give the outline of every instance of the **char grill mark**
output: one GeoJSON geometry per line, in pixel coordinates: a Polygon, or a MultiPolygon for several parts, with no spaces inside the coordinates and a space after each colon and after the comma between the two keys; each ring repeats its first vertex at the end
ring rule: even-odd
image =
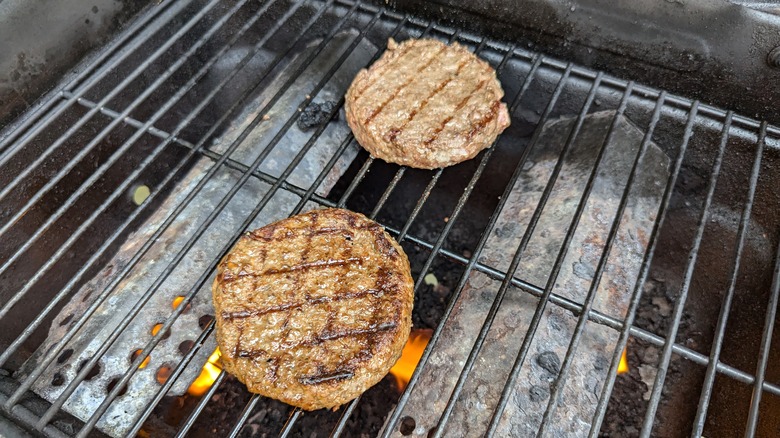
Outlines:
{"type": "Polygon", "coordinates": [[[277,228],[274,224],[270,226],[266,227],[246,233],[246,237],[247,236],[255,240],[257,240],[269,242],[274,240],[274,235],[277,228]]]}
{"type": "Polygon", "coordinates": [[[387,99],[378,106],[366,120],[364,123],[367,128],[371,122],[390,102],[397,98],[397,97],[404,89],[410,85],[417,79],[419,74],[421,73],[443,54],[447,47],[448,46],[443,46],[433,57],[419,69],[417,71],[409,80],[404,83],[387,99]]]}
{"type": "Polygon", "coordinates": [[[314,385],[336,381],[351,379],[354,375],[353,370],[338,370],[333,372],[320,374],[320,373],[308,376],[303,376],[299,378],[300,383],[307,385],[314,385]]]}
{"type": "MultiPolygon", "coordinates": [[[[478,84],[476,88],[463,99],[459,103],[456,107],[452,114],[443,120],[441,124],[434,132],[431,138],[430,138],[422,143],[428,146],[433,143],[438,137],[440,133],[444,130],[446,126],[451,120],[457,116],[460,111],[464,108],[466,104],[473,95],[478,92],[487,84],[487,80],[485,79],[478,84]]],[[[501,103],[497,101],[492,105],[496,106],[501,103]]],[[[469,140],[470,139],[473,135],[469,136],[469,140]]]]}
{"type": "MultiPolygon", "coordinates": [[[[347,338],[365,337],[393,330],[399,326],[396,321],[387,321],[379,324],[373,324],[366,328],[332,331],[325,331],[308,339],[292,343],[279,343],[286,350],[290,350],[299,347],[309,347],[319,345],[329,341],[347,338]]],[[[265,350],[255,349],[248,350],[240,349],[237,342],[236,357],[249,358],[254,359],[263,357],[268,354],[265,350]]]]}
{"type": "MultiPolygon", "coordinates": [[[[389,64],[384,67],[384,69],[389,70],[395,67],[412,48],[412,47],[408,45],[403,48],[401,53],[389,64]]],[[[376,75],[378,76],[355,94],[355,99],[359,99],[369,88],[376,84],[379,80],[380,76],[376,75]]]]}
{"type": "Polygon", "coordinates": [[[377,296],[383,292],[381,289],[366,289],[366,290],[354,292],[339,292],[333,296],[326,296],[313,298],[309,297],[303,302],[289,303],[283,304],[262,309],[237,311],[233,312],[221,312],[222,319],[229,320],[243,319],[251,317],[261,316],[266,314],[290,310],[308,305],[316,305],[326,303],[332,303],[352,299],[356,299],[371,295],[377,296]]]}
{"type": "Polygon", "coordinates": [[[500,101],[495,101],[491,107],[490,112],[485,116],[476,124],[473,127],[467,136],[467,141],[471,140],[475,135],[481,131],[491,122],[497,117],[500,105],[500,101]]]}
{"type": "Polygon", "coordinates": [[[412,122],[416,115],[427,106],[430,100],[443,90],[450,83],[458,78],[463,68],[473,62],[473,59],[468,59],[459,64],[455,73],[440,84],[421,102],[419,106],[411,111],[407,119],[400,127],[391,129],[389,136],[391,142],[395,142],[398,135],[400,135],[410,122],[412,122]]]}
{"type": "Polygon", "coordinates": [[[346,330],[330,331],[324,332],[308,340],[304,340],[299,344],[294,344],[291,348],[299,346],[311,346],[318,345],[324,342],[345,338],[349,338],[376,334],[387,331],[391,331],[397,327],[397,323],[394,321],[389,321],[378,324],[373,324],[366,328],[346,330]]]}
{"type": "Polygon", "coordinates": [[[242,271],[235,275],[223,275],[223,282],[229,283],[243,277],[259,277],[263,276],[310,270],[316,268],[325,268],[329,267],[350,265],[355,263],[360,264],[362,263],[362,258],[356,257],[349,257],[344,259],[328,260],[321,260],[298,264],[287,268],[269,269],[260,273],[242,271]]]}
{"type": "MultiPolygon", "coordinates": [[[[307,231],[307,234],[303,235],[305,237],[312,237],[318,235],[333,234],[337,234],[341,233],[346,234],[354,234],[354,230],[360,231],[365,230],[382,229],[381,225],[375,223],[362,226],[351,225],[351,229],[340,227],[330,227],[307,231]]],[[[268,233],[263,233],[263,236],[259,235],[254,232],[250,232],[245,235],[251,239],[268,243],[270,243],[289,239],[296,236],[285,235],[276,237],[268,233]]]]}

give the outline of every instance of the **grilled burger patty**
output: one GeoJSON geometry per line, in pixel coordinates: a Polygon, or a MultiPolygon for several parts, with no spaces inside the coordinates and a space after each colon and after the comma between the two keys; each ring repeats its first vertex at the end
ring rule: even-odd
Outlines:
{"type": "Polygon", "coordinates": [[[492,67],[459,44],[448,45],[433,39],[408,40],[398,44],[390,38],[386,53],[367,70],[360,70],[346,94],[345,107],[347,121],[359,143],[373,155],[386,161],[417,168],[430,169],[449,166],[473,158],[477,153],[491,145],[499,134],[511,123],[505,103],[500,102],[504,93],[492,67]]]}
{"type": "Polygon", "coordinates": [[[398,359],[410,333],[413,298],[413,282],[407,257],[400,246],[379,225],[360,214],[340,209],[317,210],[282,220],[245,234],[219,264],[212,288],[216,317],[217,340],[221,351],[224,368],[246,384],[249,391],[280,400],[307,410],[336,407],[354,398],[381,380],[398,359]]]}

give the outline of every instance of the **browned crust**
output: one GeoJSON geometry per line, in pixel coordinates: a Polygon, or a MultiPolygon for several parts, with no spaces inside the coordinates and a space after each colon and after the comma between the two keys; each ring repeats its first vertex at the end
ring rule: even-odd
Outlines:
{"type": "Polygon", "coordinates": [[[292,217],[245,234],[219,265],[212,288],[216,317],[217,338],[225,369],[247,385],[248,390],[308,410],[336,407],[351,400],[382,379],[397,360],[409,336],[413,298],[413,283],[408,260],[401,247],[379,225],[362,215],[341,209],[323,209],[292,217]]]}
{"type": "Polygon", "coordinates": [[[506,106],[501,100],[504,94],[491,66],[457,43],[450,45],[431,39],[408,40],[398,45],[391,38],[386,53],[370,67],[359,72],[346,94],[345,107],[347,121],[359,143],[373,155],[386,161],[417,168],[431,169],[449,166],[472,158],[482,150],[490,146],[510,122],[506,106]]]}

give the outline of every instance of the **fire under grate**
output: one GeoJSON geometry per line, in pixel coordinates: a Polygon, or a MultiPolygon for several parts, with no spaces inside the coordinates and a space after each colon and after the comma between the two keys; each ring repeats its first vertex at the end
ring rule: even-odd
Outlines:
{"type": "Polygon", "coordinates": [[[780,429],[780,371],[774,323],[780,293],[776,183],[779,130],[761,122],[444,25],[353,1],[169,1],[153,6],[5,133],[0,146],[0,274],[2,278],[0,404],[5,415],[30,430],[50,436],[194,435],[216,411],[232,408],[219,434],[307,435],[458,436],[774,436],[780,429]],[[223,401],[235,382],[216,368],[213,384],[193,393],[192,382],[204,371],[215,348],[209,288],[217,262],[245,230],[318,206],[344,207],[365,213],[385,226],[409,253],[415,280],[415,327],[430,329],[431,338],[408,385],[400,392],[387,380],[336,412],[307,413],[245,393],[234,406],[223,401]],[[387,40],[422,36],[463,43],[498,69],[513,123],[492,147],[471,161],[445,170],[423,171],[385,164],[360,150],[342,117],[343,94],[357,71],[380,56],[387,40]],[[153,429],[169,409],[182,410],[166,429],[153,429]],[[630,371],[616,375],[625,350],[630,371]]]}

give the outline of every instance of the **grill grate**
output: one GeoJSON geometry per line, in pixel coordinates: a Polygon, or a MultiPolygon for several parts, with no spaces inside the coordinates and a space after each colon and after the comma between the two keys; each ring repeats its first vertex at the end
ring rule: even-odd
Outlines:
{"type": "MultiPolygon", "coordinates": [[[[773,246],[777,240],[776,198],[771,192],[780,129],[761,122],[459,30],[353,0],[271,0],[259,5],[246,1],[164,0],[147,12],[32,111],[6,130],[0,144],[1,207],[0,235],[10,243],[2,251],[0,320],[10,328],[0,364],[14,370],[30,355],[34,358],[12,387],[0,386],[1,411],[27,428],[51,436],[89,436],[131,382],[179,318],[208,284],[218,261],[281,191],[298,196],[290,215],[315,205],[352,208],[365,191],[375,191],[373,205],[364,212],[384,225],[405,248],[419,248],[426,254],[414,263],[416,295],[424,291],[424,275],[443,259],[460,267],[460,277],[415,374],[388,417],[382,436],[394,435],[423,372],[472,273],[481,273],[501,284],[443,410],[432,436],[444,436],[469,379],[505,297],[518,288],[539,301],[489,422],[488,434],[499,434],[501,420],[529,354],[545,308],[555,306],[576,315],[578,321],[539,426],[540,437],[553,433],[555,412],[586,328],[594,323],[618,334],[607,375],[615,376],[621,354],[631,337],[662,349],[639,436],[652,436],[671,364],[677,358],[706,369],[691,431],[696,436],[707,434],[708,414],[718,379],[728,379],[753,389],[745,411],[745,436],[760,434],[767,397],[780,397],[780,383],[770,361],[780,285],[780,260],[776,252],[768,301],[758,306],[765,314],[754,370],[723,361],[730,313],[740,289],[743,255],[751,238],[773,246]],[[314,101],[363,40],[381,47],[388,37],[429,36],[466,44],[495,66],[509,96],[513,121],[533,134],[518,147],[506,135],[468,164],[458,166],[468,177],[453,187],[451,169],[426,172],[386,165],[360,153],[331,193],[321,187],[356,146],[351,133],[339,143],[306,187],[290,177],[338,117],[338,109],[329,114],[330,123],[317,128],[278,173],[263,169],[277,146],[285,142],[301,111],[314,101]],[[620,117],[628,116],[646,130],[585,298],[582,302],[552,292],[598,174],[598,163],[590,172],[546,285],[533,284],[518,269],[565,160],[587,116],[602,108],[615,108],[610,138],[620,117]],[[183,296],[185,301],[167,316],[158,334],[143,340],[141,351],[82,424],[62,420],[70,398],[158,291],[248,180],[268,184],[268,189],[212,257],[183,296]],[[79,338],[95,312],[116,294],[120,285],[208,182],[226,168],[241,175],[167,265],[50,405],[39,411],[25,403],[72,340],[79,338]],[[597,309],[594,304],[639,166],[652,142],[660,144],[673,160],[656,218],[624,318],[597,309]],[[709,352],[678,339],[700,262],[715,206],[726,163],[748,163],[747,189],[735,197],[740,217],[733,248],[724,245],[729,268],[709,352]],[[698,212],[684,259],[684,269],[666,330],[658,334],[634,322],[644,287],[653,269],[657,246],[667,227],[678,226],[669,212],[682,190],[687,166],[702,169],[704,183],[689,210],[698,212]],[[577,118],[517,248],[506,248],[507,269],[489,264],[480,257],[546,123],[567,114],[577,118]],[[209,159],[204,175],[102,290],[96,292],[81,315],[76,315],[48,350],[32,355],[56,313],[107,261],[201,159],[209,159]],[[335,38],[350,28],[358,32],[330,68],[297,103],[296,108],[250,164],[234,156],[286,92],[335,38]],[[480,225],[478,241],[465,256],[453,236],[464,216],[474,215],[474,204],[488,192],[485,181],[501,168],[499,196],[480,225]],[[287,75],[223,150],[216,147],[241,110],[271,85],[280,71],[287,75]],[[425,183],[399,224],[383,216],[412,178],[425,183]],[[416,224],[438,206],[439,193],[449,194],[445,223],[428,236],[416,224]],[[139,206],[130,204],[127,193],[148,179],[154,181],[149,198],[139,206]],[[385,190],[366,188],[379,167],[391,169],[385,190]],[[41,297],[46,298],[28,319],[10,324],[17,314],[41,297]],[[761,220],[769,234],[756,237],[750,220],[761,220]],[[542,111],[535,115],[522,112],[532,100],[542,111]],[[100,201],[79,213],[87,197],[100,201]],[[699,137],[704,146],[691,147],[699,137]],[[104,230],[90,238],[96,227],[104,230]]],[[[130,427],[114,434],[137,434],[156,406],[207,350],[215,326],[210,321],[172,368],[170,378],[156,387],[150,402],[132,416],[130,427]]],[[[616,380],[608,377],[597,393],[589,436],[598,437],[616,380]]],[[[176,436],[186,436],[226,379],[223,372],[180,425],[176,436]]],[[[340,409],[332,435],[340,436],[361,401],[360,397],[340,409]]],[[[237,437],[262,398],[252,395],[229,434],[237,437]]],[[[292,435],[303,412],[293,409],[280,435],[292,435]]],[[[602,162],[604,146],[595,161],[602,162]]]]}

